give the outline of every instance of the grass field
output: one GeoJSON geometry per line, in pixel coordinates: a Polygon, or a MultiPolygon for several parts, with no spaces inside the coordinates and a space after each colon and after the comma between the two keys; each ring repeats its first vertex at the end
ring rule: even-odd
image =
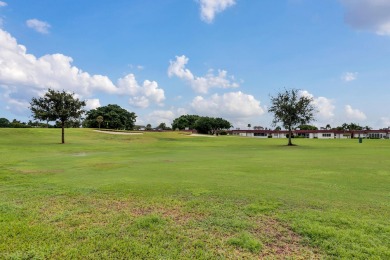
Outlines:
{"type": "Polygon", "coordinates": [[[215,138],[193,137],[178,133],[147,133],[143,135],[110,135],[86,129],[66,129],[66,145],[60,145],[60,129],[0,129],[0,259],[45,259],[49,258],[104,259],[110,258],[129,259],[252,259],[261,258],[320,259],[325,258],[390,259],[390,140],[364,140],[362,144],[355,140],[321,140],[295,139],[296,147],[286,147],[286,139],[260,139],[220,136],[215,138]]]}

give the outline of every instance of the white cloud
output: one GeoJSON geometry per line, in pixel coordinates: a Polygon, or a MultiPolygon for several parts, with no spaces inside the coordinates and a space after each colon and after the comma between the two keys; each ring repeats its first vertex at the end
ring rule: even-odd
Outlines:
{"type": "Polygon", "coordinates": [[[390,0],[340,0],[346,8],[345,21],[352,27],[358,30],[372,31],[379,35],[390,35],[390,0]]]}
{"type": "Polygon", "coordinates": [[[358,73],[356,72],[347,72],[343,74],[341,78],[343,81],[348,82],[356,80],[357,78],[358,73]]]}
{"type": "Polygon", "coordinates": [[[147,122],[149,122],[152,126],[156,126],[160,124],[160,123],[164,123],[168,126],[170,126],[175,118],[177,117],[177,115],[174,111],[170,110],[157,110],[152,112],[145,118],[147,118],[147,122]]]}
{"type": "MultiPolygon", "coordinates": [[[[17,43],[16,39],[11,36],[8,32],[0,29],[0,85],[3,90],[3,98],[10,108],[18,106],[15,100],[24,101],[31,100],[31,97],[44,94],[48,88],[59,90],[64,90],[74,92],[80,96],[88,98],[93,96],[96,92],[101,92],[126,96],[136,99],[142,99],[146,100],[142,107],[153,104],[162,105],[162,102],[165,98],[163,89],[159,88],[157,82],[145,80],[142,86],[139,86],[133,74],[129,74],[123,78],[119,79],[116,86],[107,76],[99,75],[91,75],[72,65],[73,59],[62,54],[45,55],[39,58],[27,53],[26,47],[17,43]]],[[[19,102],[19,104],[25,104],[25,102],[19,102]]],[[[137,106],[140,102],[135,102],[137,106]]]]}
{"type": "Polygon", "coordinates": [[[260,101],[258,101],[251,95],[243,94],[240,90],[239,92],[234,92],[226,93],[222,95],[214,94],[208,99],[201,96],[198,96],[194,98],[191,104],[191,108],[197,113],[203,116],[225,117],[230,118],[249,118],[249,117],[262,115],[264,113],[264,109],[260,105],[260,101]]]}
{"type": "Polygon", "coordinates": [[[357,109],[353,109],[350,105],[346,105],[345,108],[345,113],[348,119],[355,120],[365,120],[367,118],[365,114],[359,110],[357,109]]]}
{"type": "Polygon", "coordinates": [[[207,93],[210,88],[236,88],[240,85],[234,81],[234,76],[227,76],[227,71],[223,70],[218,70],[218,74],[214,76],[213,70],[209,70],[205,76],[201,77],[194,76],[190,70],[186,68],[186,64],[188,63],[189,59],[184,55],[180,56],[176,56],[176,61],[170,61],[170,65],[168,69],[168,76],[171,77],[175,76],[189,83],[194,90],[198,93],[207,93]]]}
{"type": "Polygon", "coordinates": [[[151,103],[162,106],[165,98],[164,90],[159,88],[157,82],[153,81],[145,80],[142,86],[139,85],[136,80],[134,74],[129,74],[123,78],[119,79],[117,84],[119,88],[118,91],[120,94],[124,94],[128,93],[132,96],[129,100],[129,104],[135,107],[145,108],[150,106],[150,102],[151,103]]]}
{"type": "Polygon", "coordinates": [[[25,113],[30,105],[28,101],[23,99],[24,98],[17,97],[19,96],[13,97],[11,96],[12,92],[7,89],[3,86],[1,87],[5,90],[4,91],[1,95],[1,100],[4,100],[6,110],[12,111],[14,114],[21,115],[25,113]]]}
{"type": "Polygon", "coordinates": [[[325,97],[315,97],[310,93],[307,91],[300,91],[300,95],[308,97],[313,98],[313,104],[318,110],[317,116],[319,120],[331,120],[334,116],[334,109],[335,111],[334,101],[325,97]]]}
{"type": "Polygon", "coordinates": [[[7,6],[7,3],[3,1],[0,1],[0,7],[4,7],[7,6]]]}
{"type": "Polygon", "coordinates": [[[31,28],[38,32],[44,34],[48,34],[49,32],[49,28],[52,26],[48,23],[43,21],[41,21],[37,19],[30,19],[26,21],[26,25],[30,28],[31,28]]]}
{"type": "Polygon", "coordinates": [[[211,23],[214,19],[216,14],[222,12],[229,7],[233,6],[236,2],[235,0],[199,0],[200,4],[201,14],[201,19],[207,23],[211,23]]]}
{"type": "Polygon", "coordinates": [[[390,129],[390,118],[388,117],[381,117],[380,119],[382,127],[388,128],[389,127],[390,129]]]}
{"type": "Polygon", "coordinates": [[[90,110],[95,109],[101,106],[100,101],[99,99],[87,99],[86,102],[86,110],[90,110]]]}

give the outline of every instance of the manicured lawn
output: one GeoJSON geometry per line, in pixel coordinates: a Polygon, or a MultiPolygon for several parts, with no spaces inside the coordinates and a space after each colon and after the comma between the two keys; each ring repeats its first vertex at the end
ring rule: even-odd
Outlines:
{"type": "Polygon", "coordinates": [[[356,140],[318,140],[296,139],[297,147],[286,147],[287,139],[258,139],[223,136],[214,138],[192,137],[178,133],[147,133],[143,135],[110,135],[86,129],[66,129],[66,145],[60,145],[60,129],[0,129],[0,259],[92,258],[159,259],[291,258],[296,259],[321,258],[390,259],[390,140],[363,140],[362,145],[356,140]]]}

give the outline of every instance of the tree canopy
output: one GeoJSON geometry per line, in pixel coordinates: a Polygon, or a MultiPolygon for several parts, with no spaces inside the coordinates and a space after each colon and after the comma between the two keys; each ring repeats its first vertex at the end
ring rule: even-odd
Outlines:
{"type": "Polygon", "coordinates": [[[74,97],[74,93],[68,93],[63,90],[62,92],[51,89],[48,90],[43,97],[36,98],[32,98],[30,105],[30,109],[33,115],[34,119],[38,120],[47,121],[59,121],[62,129],[62,143],[65,143],[64,134],[64,129],[66,122],[74,120],[79,120],[81,116],[84,112],[83,107],[85,107],[86,103],[85,101],[81,101],[77,98],[74,97]]]}
{"type": "Polygon", "coordinates": [[[5,127],[3,128],[8,127],[10,126],[10,121],[8,119],[4,118],[0,118],[0,127],[5,127]]]}
{"type": "Polygon", "coordinates": [[[228,129],[232,127],[231,123],[230,122],[226,120],[221,118],[205,117],[199,117],[199,118],[195,123],[194,127],[199,133],[206,134],[217,134],[223,129],[228,129]]]}
{"type": "Polygon", "coordinates": [[[187,128],[191,130],[194,129],[195,129],[195,122],[201,117],[197,115],[183,115],[175,119],[174,120],[172,124],[172,129],[177,130],[175,129],[184,130],[187,128]]]}
{"type": "Polygon", "coordinates": [[[84,123],[85,127],[94,128],[99,128],[99,123],[97,119],[100,115],[104,120],[101,125],[102,128],[132,130],[135,124],[136,118],[137,117],[134,112],[130,112],[124,109],[117,105],[113,104],[108,104],[110,105],[100,107],[89,111],[87,113],[86,119],[84,123]]]}
{"type": "Polygon", "coordinates": [[[318,128],[316,126],[303,124],[304,125],[300,125],[297,127],[301,130],[318,130],[318,128]]]}
{"type": "Polygon", "coordinates": [[[315,119],[314,116],[315,108],[313,104],[313,98],[305,96],[299,95],[299,90],[295,89],[292,89],[277,93],[276,96],[271,96],[271,105],[267,111],[274,114],[274,118],[272,122],[274,126],[278,123],[282,123],[285,128],[289,131],[288,145],[292,145],[291,139],[292,135],[292,130],[295,126],[307,124],[315,119]]]}

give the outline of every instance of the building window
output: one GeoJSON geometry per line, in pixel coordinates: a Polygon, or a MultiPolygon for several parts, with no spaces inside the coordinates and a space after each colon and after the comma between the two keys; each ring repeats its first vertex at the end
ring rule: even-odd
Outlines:
{"type": "Polygon", "coordinates": [[[331,137],[331,134],[329,133],[325,133],[327,134],[322,134],[322,137],[331,137]]]}

